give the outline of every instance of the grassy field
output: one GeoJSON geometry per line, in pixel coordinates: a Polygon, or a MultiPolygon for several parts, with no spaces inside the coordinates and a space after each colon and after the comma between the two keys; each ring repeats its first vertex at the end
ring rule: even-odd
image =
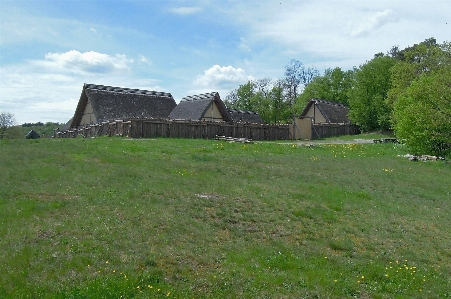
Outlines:
{"type": "Polygon", "coordinates": [[[451,163],[442,161],[414,162],[398,156],[408,153],[403,146],[391,144],[327,145],[302,146],[286,142],[264,142],[252,144],[228,143],[223,141],[162,139],[132,140],[116,138],[76,139],[0,140],[0,298],[451,298],[451,163]]]}

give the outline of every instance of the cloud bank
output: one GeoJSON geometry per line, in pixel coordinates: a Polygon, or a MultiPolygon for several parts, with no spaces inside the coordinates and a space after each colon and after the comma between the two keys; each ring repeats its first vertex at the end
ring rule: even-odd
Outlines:
{"type": "Polygon", "coordinates": [[[381,27],[389,23],[398,21],[397,15],[390,9],[385,9],[387,10],[377,12],[369,15],[365,15],[365,19],[368,20],[361,23],[351,34],[351,36],[356,37],[361,37],[370,34],[381,27]]]}
{"type": "Polygon", "coordinates": [[[203,88],[209,88],[214,90],[219,89],[235,88],[239,84],[245,83],[249,80],[253,80],[253,77],[249,75],[246,75],[244,70],[240,68],[234,68],[232,65],[224,66],[215,65],[210,68],[204,71],[204,75],[198,75],[194,83],[197,86],[203,88]]]}
{"type": "Polygon", "coordinates": [[[45,61],[36,61],[36,64],[44,66],[48,68],[53,68],[59,70],[65,70],[77,72],[81,72],[103,74],[112,73],[116,71],[129,71],[129,65],[133,63],[133,59],[128,59],[126,55],[122,54],[116,54],[113,56],[92,51],[82,53],[75,50],[71,50],[64,53],[49,53],[45,55],[45,61]]]}

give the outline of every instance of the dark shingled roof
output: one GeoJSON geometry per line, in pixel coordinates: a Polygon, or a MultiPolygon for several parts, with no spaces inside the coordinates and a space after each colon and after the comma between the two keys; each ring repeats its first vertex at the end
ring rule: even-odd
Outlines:
{"type": "Polygon", "coordinates": [[[70,127],[79,127],[84,111],[89,99],[91,103],[97,122],[110,121],[119,119],[142,118],[167,118],[170,113],[176,105],[175,101],[170,93],[152,91],[117,87],[89,84],[85,83],[70,127]]]}
{"type": "Polygon", "coordinates": [[[215,92],[210,92],[212,93],[208,93],[184,97],[177,106],[172,111],[169,116],[170,119],[179,120],[200,120],[204,117],[206,112],[210,108],[213,103],[215,103],[222,116],[223,121],[227,122],[231,122],[230,116],[223,102],[220,98],[219,93],[215,92]]]}
{"type": "Polygon", "coordinates": [[[340,103],[329,101],[318,99],[311,99],[306,106],[302,112],[301,117],[306,115],[312,105],[315,105],[324,117],[328,123],[349,123],[350,121],[347,116],[349,112],[349,108],[344,105],[340,103]]]}
{"type": "Polygon", "coordinates": [[[36,139],[40,138],[40,136],[36,131],[32,130],[30,130],[25,136],[26,139],[36,139]]]}
{"type": "Polygon", "coordinates": [[[264,122],[260,116],[257,112],[232,109],[228,109],[228,111],[231,116],[233,121],[236,122],[253,123],[260,124],[264,124],[264,122]]]}

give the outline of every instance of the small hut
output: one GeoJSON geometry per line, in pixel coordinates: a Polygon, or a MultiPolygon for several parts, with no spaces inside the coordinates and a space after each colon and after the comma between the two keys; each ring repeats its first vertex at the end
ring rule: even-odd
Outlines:
{"type": "Polygon", "coordinates": [[[40,138],[40,136],[36,131],[32,130],[30,130],[25,136],[26,139],[36,139],[40,138]]]}

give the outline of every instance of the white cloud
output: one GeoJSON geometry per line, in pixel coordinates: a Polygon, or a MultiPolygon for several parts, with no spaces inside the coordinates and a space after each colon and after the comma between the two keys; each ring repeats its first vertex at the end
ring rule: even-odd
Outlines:
{"type": "Polygon", "coordinates": [[[64,53],[49,53],[45,55],[45,61],[34,61],[34,64],[49,68],[54,68],[60,70],[88,73],[111,73],[117,71],[125,71],[129,70],[129,64],[133,63],[133,59],[128,59],[124,54],[117,54],[113,56],[92,51],[81,53],[75,50],[71,50],[64,53]]]}
{"type": "Polygon", "coordinates": [[[240,29],[240,35],[249,43],[243,44],[252,48],[253,57],[262,54],[259,58],[269,61],[276,61],[282,57],[288,60],[295,57],[306,64],[313,63],[317,65],[321,64],[330,67],[340,66],[346,68],[359,65],[372,58],[375,53],[388,51],[393,45],[398,45],[402,48],[422,41],[432,36],[440,42],[449,39],[445,24],[451,12],[451,5],[439,5],[445,1],[415,1],[410,5],[406,5],[406,1],[353,1],[321,1],[285,1],[279,2],[258,1],[247,2],[243,1],[231,2],[225,7],[220,7],[224,13],[223,24],[233,24],[240,29]]]}
{"type": "Polygon", "coordinates": [[[202,11],[202,8],[200,7],[177,7],[179,8],[174,8],[170,9],[171,12],[175,14],[184,15],[190,15],[198,13],[202,11]]]}
{"type": "Polygon", "coordinates": [[[143,55],[139,55],[139,61],[146,64],[151,65],[152,63],[148,58],[143,55]]]}
{"type": "Polygon", "coordinates": [[[205,70],[203,75],[198,75],[194,83],[197,86],[205,88],[209,88],[211,90],[233,88],[237,86],[237,84],[244,83],[248,81],[253,79],[253,77],[249,75],[246,75],[244,70],[240,68],[235,68],[231,66],[223,66],[215,65],[207,70],[205,70]]]}
{"type": "Polygon", "coordinates": [[[362,22],[351,34],[352,36],[359,37],[369,34],[388,23],[398,21],[397,15],[390,9],[386,9],[386,10],[373,13],[369,15],[365,14],[363,17],[365,21],[362,22]]]}
{"type": "Polygon", "coordinates": [[[0,85],[0,110],[4,110],[14,114],[19,124],[27,122],[47,121],[64,122],[68,120],[74,113],[81,91],[83,81],[79,82],[79,79],[62,74],[35,71],[34,66],[22,66],[1,67],[2,78],[0,85]]]}
{"type": "Polygon", "coordinates": [[[45,121],[65,122],[72,117],[78,102],[82,88],[84,83],[90,83],[162,91],[158,81],[145,78],[137,78],[132,72],[128,72],[129,65],[133,62],[124,55],[116,55],[112,56],[91,51],[92,52],[81,53],[77,51],[71,51],[64,53],[48,53],[43,60],[29,60],[18,64],[0,67],[1,78],[0,83],[0,110],[10,112],[14,114],[18,123],[45,121]]]}

